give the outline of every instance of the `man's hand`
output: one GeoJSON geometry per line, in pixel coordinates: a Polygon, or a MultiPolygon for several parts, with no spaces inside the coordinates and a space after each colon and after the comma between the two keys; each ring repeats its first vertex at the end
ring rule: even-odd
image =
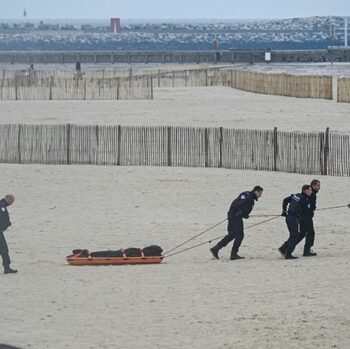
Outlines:
{"type": "Polygon", "coordinates": [[[286,217],[287,217],[287,212],[285,211],[283,211],[281,215],[281,216],[286,217]]]}

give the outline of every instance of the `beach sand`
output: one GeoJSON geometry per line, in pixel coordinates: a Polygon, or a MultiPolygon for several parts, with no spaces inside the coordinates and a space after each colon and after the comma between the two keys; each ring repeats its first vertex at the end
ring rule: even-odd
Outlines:
{"type": "Polygon", "coordinates": [[[118,125],[167,125],[267,129],[277,127],[282,130],[311,131],[324,131],[328,126],[333,131],[350,132],[350,103],[337,103],[333,100],[307,99],[257,94],[238,90],[226,87],[195,87],[191,88],[182,88],[154,89],[154,100],[122,101],[1,101],[0,123],[60,124],[65,123],[81,124],[118,125]]]}
{"type": "MultiPolygon", "coordinates": [[[[241,191],[251,189],[254,184],[261,184],[265,189],[264,195],[256,204],[252,215],[281,213],[281,200],[290,193],[298,192],[301,185],[310,182],[313,176],[278,173],[195,168],[62,166],[1,164],[1,193],[10,190],[16,194],[17,201],[9,209],[14,226],[6,233],[14,265],[20,272],[16,275],[0,275],[2,295],[0,342],[35,349],[80,347],[89,348],[211,348],[215,349],[292,348],[348,348],[350,344],[349,330],[350,288],[348,241],[350,237],[348,208],[320,211],[315,216],[317,257],[302,258],[302,243],[295,252],[299,260],[287,261],[280,257],[277,248],[287,237],[287,230],[282,217],[246,230],[240,253],[246,260],[229,261],[230,245],[220,252],[221,260],[214,260],[209,251],[211,243],[168,258],[161,265],[77,267],[66,265],[65,258],[74,248],[87,248],[91,251],[143,246],[157,244],[168,250],[224,219],[231,200],[241,191]]],[[[320,176],[322,186],[318,199],[319,208],[349,203],[348,178],[320,176]]],[[[191,246],[224,235],[227,227],[224,223],[183,247],[191,246]]],[[[246,227],[267,218],[252,217],[246,221],[246,227]]]]}
{"type": "MultiPolygon", "coordinates": [[[[220,252],[221,260],[214,260],[209,251],[210,243],[165,259],[160,265],[75,267],[66,264],[65,257],[75,248],[86,248],[91,251],[145,246],[158,243],[166,251],[223,220],[231,202],[241,192],[259,184],[265,188],[263,196],[256,204],[251,218],[245,222],[246,228],[267,218],[253,215],[280,214],[282,198],[300,191],[301,185],[310,182],[315,176],[268,172],[246,171],[206,168],[20,165],[1,164],[0,193],[13,192],[17,201],[9,209],[13,225],[6,233],[14,268],[20,269],[17,275],[0,275],[1,299],[0,342],[28,349],[99,348],[146,349],[277,349],[350,348],[350,280],[349,267],[350,209],[344,208],[316,212],[315,220],[317,257],[301,257],[303,245],[299,245],[294,253],[299,259],[291,261],[283,260],[276,250],[289,235],[282,216],[247,230],[240,252],[247,259],[229,262],[231,244],[220,252]]],[[[0,102],[0,123],[60,124],[64,123],[93,124],[214,126],[233,128],[271,128],[275,126],[283,130],[324,131],[327,126],[336,131],[350,131],[349,105],[332,101],[259,95],[222,87],[207,88],[167,89],[155,90],[154,101],[62,101],[0,102]]],[[[318,208],[349,204],[349,177],[316,176],[321,180],[321,190],[318,197],[318,208]]],[[[226,235],[226,222],[187,244],[183,248],[226,235]]]]}

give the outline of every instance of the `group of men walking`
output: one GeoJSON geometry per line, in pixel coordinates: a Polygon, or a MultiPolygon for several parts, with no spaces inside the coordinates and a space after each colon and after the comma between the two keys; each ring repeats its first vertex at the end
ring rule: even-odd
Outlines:
{"type": "MultiPolygon", "coordinates": [[[[305,242],[303,256],[307,257],[318,255],[312,249],[315,237],[315,232],[313,222],[314,213],[316,209],[316,198],[317,194],[320,189],[320,180],[314,179],[310,185],[303,185],[300,193],[291,195],[285,198],[282,203],[282,214],[285,218],[290,237],[277,249],[285,259],[298,259],[292,254],[296,246],[305,238],[305,242]]],[[[242,192],[231,204],[228,213],[228,234],[212,248],[210,250],[212,254],[215,258],[219,259],[219,251],[234,239],[230,260],[236,260],[245,258],[237,254],[244,238],[244,228],[243,219],[248,219],[256,201],[263,195],[263,188],[257,184],[251,191],[242,192]]],[[[6,275],[18,272],[10,267],[11,263],[7,243],[3,233],[11,224],[7,207],[12,205],[15,199],[12,194],[7,194],[4,198],[0,200],[0,254],[3,260],[4,272],[6,275]]]]}
{"type": "MultiPolygon", "coordinates": [[[[282,256],[286,259],[297,259],[292,254],[297,244],[305,238],[305,243],[303,255],[306,257],[318,255],[312,249],[315,237],[315,232],[313,222],[314,213],[316,209],[316,197],[320,187],[320,181],[314,178],[310,185],[303,185],[300,193],[291,195],[285,198],[282,203],[282,216],[286,217],[286,222],[289,233],[289,238],[278,249],[282,256]]],[[[212,248],[210,250],[213,256],[219,260],[219,251],[231,241],[234,240],[233,246],[231,252],[230,260],[235,260],[245,258],[237,254],[244,237],[244,228],[243,219],[248,219],[256,201],[262,196],[263,190],[262,186],[255,186],[252,190],[241,193],[231,204],[227,215],[228,223],[228,234],[212,248]]]]}

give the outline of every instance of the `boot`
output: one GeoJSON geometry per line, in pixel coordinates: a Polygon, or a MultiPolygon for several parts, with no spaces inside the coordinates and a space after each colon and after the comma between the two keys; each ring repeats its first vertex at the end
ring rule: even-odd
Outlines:
{"type": "Polygon", "coordinates": [[[312,249],[304,249],[303,256],[307,257],[316,256],[317,256],[317,253],[312,251],[312,249]]]}
{"type": "Polygon", "coordinates": [[[291,253],[287,252],[285,256],[285,259],[298,259],[298,257],[293,256],[291,253]]]}
{"type": "Polygon", "coordinates": [[[13,269],[8,266],[5,266],[4,269],[4,274],[18,273],[17,272],[17,270],[13,269]]]}
{"type": "Polygon", "coordinates": [[[286,255],[285,245],[284,244],[278,248],[278,250],[282,256],[283,257],[287,256],[286,255]]]}
{"type": "Polygon", "coordinates": [[[243,259],[246,257],[240,256],[236,253],[238,252],[231,252],[230,260],[234,260],[243,259]]]}
{"type": "Polygon", "coordinates": [[[219,257],[218,253],[220,249],[220,246],[219,248],[217,244],[216,246],[215,246],[211,248],[210,247],[210,252],[211,252],[214,258],[219,259],[219,257]]]}

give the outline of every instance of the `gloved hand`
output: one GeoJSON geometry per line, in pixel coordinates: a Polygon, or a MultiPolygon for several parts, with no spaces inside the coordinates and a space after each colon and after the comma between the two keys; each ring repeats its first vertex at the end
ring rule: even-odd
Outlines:
{"type": "Polygon", "coordinates": [[[281,215],[281,216],[286,217],[287,217],[287,212],[285,211],[283,211],[281,215]]]}
{"type": "Polygon", "coordinates": [[[350,203],[346,206],[349,208],[350,208],[350,203]]]}
{"type": "Polygon", "coordinates": [[[249,214],[245,214],[244,216],[243,214],[243,218],[248,219],[249,218],[249,214]]]}

